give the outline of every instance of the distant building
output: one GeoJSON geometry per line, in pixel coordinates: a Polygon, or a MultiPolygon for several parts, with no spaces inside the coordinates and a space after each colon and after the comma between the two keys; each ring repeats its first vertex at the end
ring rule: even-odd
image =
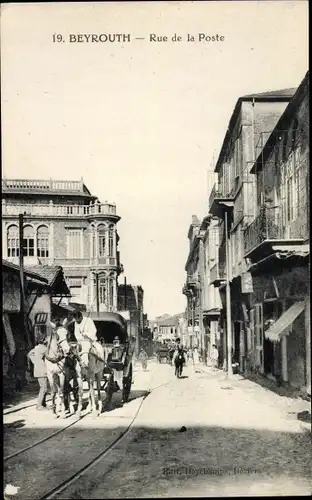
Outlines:
{"type": "Polygon", "coordinates": [[[102,203],[89,191],[83,181],[70,181],[15,179],[2,179],[2,228],[3,240],[2,245],[3,257],[12,263],[18,263],[19,255],[19,227],[18,222],[19,214],[24,214],[23,245],[25,266],[42,265],[62,266],[70,289],[73,302],[85,305],[87,310],[94,311],[97,307],[97,296],[99,310],[117,311],[117,279],[122,269],[119,258],[117,224],[120,219],[116,212],[116,205],[108,202],[102,203]]]}

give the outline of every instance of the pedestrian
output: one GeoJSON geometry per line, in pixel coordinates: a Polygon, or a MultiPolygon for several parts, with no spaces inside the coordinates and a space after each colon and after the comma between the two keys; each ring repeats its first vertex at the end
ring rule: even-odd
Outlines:
{"type": "Polygon", "coordinates": [[[214,343],[212,346],[211,355],[212,365],[214,369],[217,369],[219,365],[219,353],[216,345],[214,343]]]}
{"type": "Polygon", "coordinates": [[[146,352],[142,347],[139,356],[139,360],[141,361],[142,367],[142,368],[145,372],[147,368],[147,362],[148,356],[146,352]]]}
{"type": "Polygon", "coordinates": [[[36,409],[38,410],[42,410],[46,409],[46,397],[48,389],[48,381],[45,360],[44,360],[47,347],[46,344],[46,340],[41,333],[37,338],[36,345],[28,354],[29,359],[30,359],[34,366],[34,377],[38,379],[39,387],[39,391],[36,409]]]}
{"type": "Polygon", "coordinates": [[[195,345],[193,352],[193,364],[195,373],[200,372],[199,367],[199,355],[197,347],[195,345]]]}

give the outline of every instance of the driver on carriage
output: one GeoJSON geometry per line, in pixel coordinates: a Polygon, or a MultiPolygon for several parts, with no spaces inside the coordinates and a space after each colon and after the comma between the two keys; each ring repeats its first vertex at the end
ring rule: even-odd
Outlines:
{"type": "MultiPolygon", "coordinates": [[[[85,341],[89,341],[91,345],[95,350],[99,358],[102,359],[103,357],[103,346],[99,342],[97,338],[97,330],[93,320],[89,317],[84,316],[80,310],[76,310],[73,314],[73,318],[75,322],[74,334],[78,344],[80,344],[85,341]]],[[[105,348],[104,351],[104,357],[103,361],[105,361],[105,348]]]]}
{"type": "Polygon", "coordinates": [[[77,310],[73,312],[73,318],[75,322],[75,329],[74,331],[75,337],[78,343],[84,340],[88,340],[92,342],[97,342],[97,331],[93,320],[89,317],[84,317],[81,311],[77,310]]]}

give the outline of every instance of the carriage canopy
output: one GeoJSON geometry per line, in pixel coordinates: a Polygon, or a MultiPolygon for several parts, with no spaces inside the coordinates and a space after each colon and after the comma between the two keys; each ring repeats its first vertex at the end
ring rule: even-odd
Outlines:
{"type": "Polygon", "coordinates": [[[118,336],[122,344],[129,341],[129,338],[127,330],[127,323],[125,319],[120,314],[111,312],[102,312],[98,313],[89,313],[89,317],[94,321],[97,331],[97,336],[99,340],[103,339],[106,344],[112,344],[115,337],[118,336]]]}

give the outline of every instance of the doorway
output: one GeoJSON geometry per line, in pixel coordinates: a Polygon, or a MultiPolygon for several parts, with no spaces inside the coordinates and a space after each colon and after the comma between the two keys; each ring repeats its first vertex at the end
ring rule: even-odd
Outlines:
{"type": "Polygon", "coordinates": [[[240,339],[241,323],[239,322],[234,322],[234,338],[233,355],[232,359],[234,363],[239,363],[240,359],[240,339]]]}

